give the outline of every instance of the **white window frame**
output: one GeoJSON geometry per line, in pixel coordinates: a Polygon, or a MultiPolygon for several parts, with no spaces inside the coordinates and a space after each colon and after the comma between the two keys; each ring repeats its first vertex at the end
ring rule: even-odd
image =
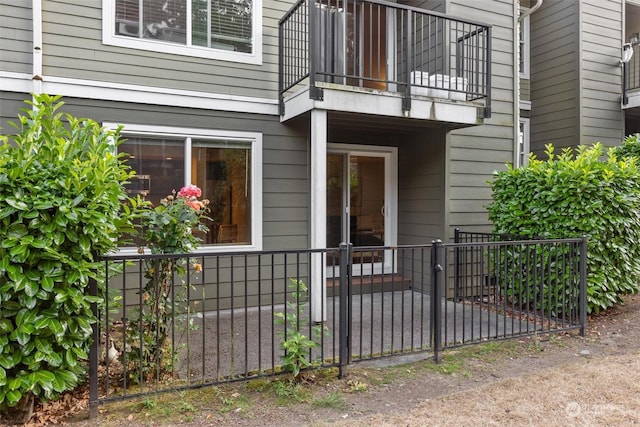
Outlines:
{"type": "Polygon", "coordinates": [[[517,146],[516,166],[520,167],[528,165],[528,161],[530,150],[530,118],[520,118],[519,122],[519,126],[517,146]]]}
{"type": "MultiPolygon", "coordinates": [[[[530,14],[521,22],[519,22],[520,27],[518,44],[519,42],[519,51],[522,58],[522,69],[520,69],[520,58],[518,58],[518,64],[520,77],[526,79],[530,79],[530,14]]],[[[521,8],[521,13],[525,13],[529,8],[521,8]]]]}
{"type": "MultiPolygon", "coordinates": [[[[102,38],[103,44],[148,51],[220,60],[258,65],[262,65],[262,0],[253,0],[252,22],[252,39],[253,53],[237,52],[207,47],[190,45],[182,45],[150,39],[141,39],[115,34],[116,23],[115,18],[115,0],[102,0],[102,38]]],[[[188,11],[192,2],[187,1],[188,11]]]]}
{"type": "MultiPolygon", "coordinates": [[[[130,136],[183,138],[185,142],[185,180],[184,185],[190,184],[191,144],[192,139],[213,141],[220,140],[235,140],[250,143],[251,155],[251,244],[215,245],[201,245],[193,253],[230,252],[238,252],[250,250],[262,250],[263,243],[262,214],[262,133],[256,132],[248,132],[160,126],[114,123],[102,123],[105,128],[114,130],[122,126],[120,133],[123,137],[130,136]]],[[[120,254],[137,254],[137,248],[126,247],[119,250],[120,254]]]]}

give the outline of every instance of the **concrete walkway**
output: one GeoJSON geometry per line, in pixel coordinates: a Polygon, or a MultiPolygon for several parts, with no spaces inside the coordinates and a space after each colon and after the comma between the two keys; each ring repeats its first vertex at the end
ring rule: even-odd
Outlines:
{"type": "MultiPolygon", "coordinates": [[[[203,318],[194,319],[194,330],[186,331],[175,339],[179,344],[179,365],[177,370],[181,379],[193,383],[222,381],[229,378],[250,376],[262,371],[278,370],[283,352],[280,348],[284,327],[274,321],[274,313],[285,312],[285,306],[242,308],[207,313],[203,318]]],[[[392,292],[353,295],[351,300],[352,344],[351,353],[353,360],[365,360],[391,354],[408,354],[416,351],[431,350],[431,300],[428,294],[405,290],[392,292]]],[[[442,312],[445,319],[441,327],[444,345],[453,345],[471,341],[483,341],[531,333],[541,327],[541,323],[500,315],[488,305],[480,309],[474,305],[458,303],[442,300],[442,312]]],[[[339,301],[337,297],[329,297],[326,301],[327,318],[324,324],[325,333],[315,338],[322,347],[311,349],[309,360],[322,360],[326,366],[339,362],[339,301]]],[[[308,322],[303,321],[300,333],[310,336],[308,322]]],[[[308,313],[304,310],[299,319],[308,318],[308,313]]]]}

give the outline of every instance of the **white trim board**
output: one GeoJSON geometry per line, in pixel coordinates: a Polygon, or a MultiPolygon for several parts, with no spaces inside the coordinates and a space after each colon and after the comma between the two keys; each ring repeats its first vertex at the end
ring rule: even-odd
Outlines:
{"type": "MultiPolygon", "coordinates": [[[[52,94],[85,99],[92,99],[179,107],[196,108],[208,110],[252,113],[278,116],[278,101],[273,99],[201,92],[125,84],[59,77],[44,77],[42,84],[42,92],[52,94]]],[[[28,74],[20,73],[0,72],[0,91],[31,93],[32,89],[32,77],[28,74]]]]}

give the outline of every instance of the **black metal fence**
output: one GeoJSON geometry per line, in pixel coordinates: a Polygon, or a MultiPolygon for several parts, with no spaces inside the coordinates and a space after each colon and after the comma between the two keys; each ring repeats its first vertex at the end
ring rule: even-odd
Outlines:
{"type": "Polygon", "coordinates": [[[516,236],[456,231],[454,244],[442,244],[436,263],[445,267],[440,280],[451,279],[450,303],[445,306],[445,312],[442,317],[453,321],[453,325],[445,324],[443,341],[445,346],[451,346],[497,338],[554,332],[579,328],[583,335],[586,321],[586,238],[562,239],[528,239],[516,236]]]}
{"type": "Polygon", "coordinates": [[[176,390],[281,373],[287,352],[282,343],[303,337],[313,343],[304,349],[304,358],[314,367],[338,367],[342,375],[351,362],[422,351],[433,352],[438,359],[443,348],[491,340],[576,328],[585,330],[586,243],[584,239],[497,241],[489,240],[396,247],[351,247],[347,245],[329,249],[169,255],[110,256],[103,258],[103,283],[92,289],[104,298],[96,326],[90,360],[90,400],[94,413],[99,402],[166,390],[176,390]]]}
{"type": "Polygon", "coordinates": [[[281,109],[286,95],[308,86],[310,97],[322,100],[322,89],[318,83],[322,82],[404,93],[404,109],[410,109],[411,94],[470,101],[485,98],[486,116],[490,116],[491,76],[491,45],[490,26],[459,19],[424,9],[374,0],[299,0],[279,22],[279,88],[281,109]]]}

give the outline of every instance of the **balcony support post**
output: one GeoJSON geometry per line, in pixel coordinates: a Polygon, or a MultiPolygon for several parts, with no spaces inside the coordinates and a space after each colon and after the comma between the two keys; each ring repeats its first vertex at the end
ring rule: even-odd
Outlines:
{"type": "MultiPolygon", "coordinates": [[[[327,111],[318,109],[311,110],[310,139],[311,169],[310,173],[311,179],[310,222],[311,232],[310,241],[312,250],[326,248],[326,192],[327,150],[327,111]]],[[[326,305],[322,303],[326,297],[326,286],[323,279],[324,259],[324,253],[313,253],[311,259],[311,271],[310,298],[311,320],[316,323],[326,321],[326,305]]]]}

